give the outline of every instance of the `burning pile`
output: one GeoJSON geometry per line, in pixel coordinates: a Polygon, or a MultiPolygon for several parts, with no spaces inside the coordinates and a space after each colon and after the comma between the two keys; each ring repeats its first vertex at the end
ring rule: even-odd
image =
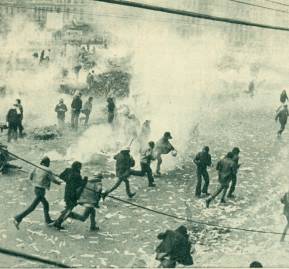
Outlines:
{"type": "Polygon", "coordinates": [[[53,126],[49,126],[40,128],[36,128],[33,130],[31,135],[33,139],[38,140],[49,140],[56,139],[56,138],[61,136],[61,134],[57,129],[55,125],[53,126]]]}

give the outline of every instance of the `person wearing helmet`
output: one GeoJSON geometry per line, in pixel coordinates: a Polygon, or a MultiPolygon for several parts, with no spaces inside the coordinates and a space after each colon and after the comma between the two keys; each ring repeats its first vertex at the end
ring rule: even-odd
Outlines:
{"type": "Polygon", "coordinates": [[[83,213],[84,214],[80,214],[73,212],[70,213],[69,218],[71,218],[84,222],[90,217],[90,231],[98,231],[99,229],[100,228],[96,225],[96,221],[95,219],[96,215],[96,211],[95,208],[99,208],[99,202],[101,198],[102,188],[102,183],[103,175],[100,173],[96,173],[92,178],[88,180],[80,195],[80,197],[77,203],[78,204],[86,208],[85,209],[83,213]]]}
{"type": "Polygon", "coordinates": [[[240,149],[238,147],[234,147],[232,151],[233,155],[233,159],[232,159],[234,163],[235,167],[234,172],[232,175],[231,180],[231,184],[227,198],[235,198],[234,193],[237,182],[237,176],[238,170],[240,167],[239,161],[239,157],[240,149]]]}
{"type": "Polygon", "coordinates": [[[19,214],[14,217],[13,222],[16,228],[19,229],[20,224],[24,218],[35,210],[39,203],[42,203],[44,212],[44,216],[46,224],[50,224],[53,222],[49,214],[49,204],[45,197],[46,190],[50,189],[51,182],[59,185],[62,183],[53,176],[52,172],[49,168],[50,164],[50,159],[47,157],[45,157],[41,160],[39,168],[35,168],[30,175],[30,179],[34,185],[35,198],[30,206],[26,210],[19,214]]]}
{"type": "Polygon", "coordinates": [[[227,153],[226,157],[219,161],[216,168],[218,172],[219,181],[220,185],[216,191],[211,197],[206,200],[206,207],[209,208],[210,203],[222,192],[223,192],[221,200],[221,203],[226,203],[225,199],[229,185],[230,182],[234,173],[236,173],[235,169],[235,165],[233,161],[233,156],[234,156],[232,152],[228,152],[230,153],[227,153]]]}
{"type": "Polygon", "coordinates": [[[125,182],[126,192],[129,198],[130,198],[134,197],[136,193],[135,192],[131,192],[129,180],[129,176],[133,174],[137,174],[137,172],[132,170],[131,168],[135,166],[135,161],[130,154],[130,148],[126,148],[122,150],[119,153],[113,157],[116,161],[116,176],[118,177],[118,181],[116,183],[110,190],[106,191],[103,195],[104,198],[110,193],[112,192],[119,187],[122,182],[125,182]]]}
{"type": "Polygon", "coordinates": [[[209,195],[208,191],[209,183],[209,176],[207,171],[207,167],[212,165],[211,159],[211,155],[209,153],[209,147],[205,146],[202,151],[197,154],[194,160],[194,162],[197,166],[197,183],[195,192],[195,196],[199,198],[201,197],[201,193],[206,194],[204,195],[209,195]],[[202,178],[203,178],[205,183],[204,184],[202,189],[202,178]]]}
{"type": "Polygon", "coordinates": [[[176,157],[176,153],[175,149],[169,141],[172,137],[170,132],[165,132],[162,138],[158,141],[157,142],[154,149],[154,155],[157,160],[156,173],[157,177],[161,175],[160,170],[162,162],[162,160],[161,155],[171,153],[169,152],[174,151],[175,153],[173,156],[175,155],[176,157]]]}
{"type": "Polygon", "coordinates": [[[58,229],[64,229],[61,225],[69,216],[73,209],[76,205],[81,193],[87,182],[87,177],[82,178],[81,173],[82,164],[80,162],[76,161],[74,162],[73,162],[70,168],[66,168],[59,176],[66,184],[65,187],[64,200],[66,205],[65,208],[60,215],[56,220],[53,225],[55,227],[58,229]]]}
{"type": "Polygon", "coordinates": [[[57,113],[58,125],[58,126],[61,131],[64,127],[65,123],[65,114],[67,111],[68,110],[66,105],[64,104],[64,100],[61,98],[55,108],[55,112],[57,113]]]}

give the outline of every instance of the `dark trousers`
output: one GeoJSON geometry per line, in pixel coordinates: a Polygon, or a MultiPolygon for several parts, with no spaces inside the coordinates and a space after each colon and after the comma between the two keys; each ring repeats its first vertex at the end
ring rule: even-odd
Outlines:
{"type": "Polygon", "coordinates": [[[83,113],[85,116],[84,125],[88,125],[89,118],[90,116],[90,112],[87,112],[83,113]]]}
{"type": "Polygon", "coordinates": [[[229,185],[231,178],[226,178],[228,179],[222,179],[224,180],[220,181],[220,184],[218,188],[215,193],[213,193],[211,197],[208,199],[211,201],[215,199],[221,192],[222,194],[222,196],[221,201],[225,201],[225,199],[229,185]]]}
{"type": "Polygon", "coordinates": [[[119,177],[117,182],[116,183],[110,190],[106,192],[108,194],[112,192],[119,187],[122,182],[126,183],[125,184],[126,192],[129,197],[130,197],[132,193],[131,194],[130,186],[129,182],[128,177],[119,177]]]}
{"type": "Polygon", "coordinates": [[[231,179],[231,185],[229,191],[228,196],[230,196],[234,193],[237,182],[237,175],[233,175],[231,179]]]}
{"type": "Polygon", "coordinates": [[[279,131],[278,132],[279,135],[281,135],[285,129],[285,127],[287,123],[286,121],[285,123],[283,122],[281,123],[280,121],[281,126],[279,131]]]}
{"type": "Polygon", "coordinates": [[[114,119],[114,112],[108,112],[108,123],[112,123],[114,119]]]}
{"type": "Polygon", "coordinates": [[[78,214],[74,212],[71,212],[69,216],[71,218],[84,222],[90,217],[90,228],[95,228],[96,226],[96,219],[95,221],[96,213],[95,208],[91,207],[89,207],[85,209],[82,215],[78,214]]]}
{"type": "Polygon", "coordinates": [[[208,173],[206,169],[197,169],[197,183],[195,193],[196,196],[200,196],[201,194],[201,192],[206,194],[207,192],[208,194],[209,181],[209,177],[208,173]],[[204,179],[204,184],[202,189],[202,187],[202,179],[204,179]]]}
{"type": "Polygon", "coordinates": [[[71,114],[71,127],[77,130],[78,129],[78,125],[80,112],[76,111],[72,111],[71,114]]]}
{"type": "Polygon", "coordinates": [[[60,227],[65,220],[69,217],[72,211],[76,205],[76,202],[75,204],[73,203],[66,203],[66,207],[65,208],[61,213],[59,217],[55,220],[54,225],[54,226],[59,227],[60,227]]]}
{"type": "Polygon", "coordinates": [[[16,123],[9,123],[8,132],[8,141],[9,143],[12,139],[17,140],[18,136],[17,133],[17,129],[18,127],[16,123]]]}
{"type": "Polygon", "coordinates": [[[51,222],[51,219],[49,213],[49,204],[45,197],[45,188],[35,187],[35,194],[36,196],[34,200],[30,206],[24,211],[16,216],[15,217],[15,218],[17,222],[21,222],[23,219],[24,218],[35,210],[39,203],[42,203],[43,207],[44,213],[45,222],[47,223],[51,222]]]}
{"type": "Polygon", "coordinates": [[[19,133],[19,136],[22,137],[23,136],[23,132],[24,128],[22,124],[22,117],[19,117],[17,125],[17,129],[19,133]]]}
{"type": "Polygon", "coordinates": [[[140,163],[141,167],[141,171],[130,170],[130,175],[139,176],[143,177],[143,176],[147,175],[149,185],[154,183],[154,179],[153,175],[152,170],[149,164],[145,163],[140,163]]]}

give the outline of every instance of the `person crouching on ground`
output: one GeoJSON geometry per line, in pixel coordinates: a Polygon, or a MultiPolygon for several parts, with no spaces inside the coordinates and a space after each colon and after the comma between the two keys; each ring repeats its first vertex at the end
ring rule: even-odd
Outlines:
{"type": "Polygon", "coordinates": [[[175,268],[178,263],[188,266],[193,265],[193,258],[191,254],[192,252],[191,247],[192,249],[192,244],[190,240],[187,232],[187,228],[182,225],[175,230],[168,230],[164,233],[160,233],[157,238],[162,241],[156,249],[156,259],[160,261],[159,268],[175,268]]]}
{"type": "Polygon", "coordinates": [[[40,168],[35,168],[31,174],[30,177],[34,185],[35,198],[30,206],[26,210],[19,214],[15,216],[13,222],[16,228],[18,229],[21,222],[25,217],[34,211],[40,202],[41,202],[43,206],[45,222],[50,225],[54,221],[50,218],[49,211],[49,204],[45,197],[46,190],[50,190],[51,181],[59,185],[62,183],[56,179],[49,168],[50,164],[50,160],[48,157],[44,157],[41,161],[40,168]]]}

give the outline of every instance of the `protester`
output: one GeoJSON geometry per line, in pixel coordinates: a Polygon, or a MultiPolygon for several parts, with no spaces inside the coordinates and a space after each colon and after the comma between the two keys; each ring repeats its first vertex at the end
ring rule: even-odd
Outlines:
{"type": "Polygon", "coordinates": [[[88,180],[85,187],[80,195],[80,197],[77,203],[82,206],[86,208],[85,209],[82,215],[78,214],[74,212],[71,212],[69,216],[71,218],[84,222],[90,217],[90,231],[97,231],[100,229],[99,228],[96,224],[96,212],[95,208],[99,208],[99,202],[102,196],[101,194],[102,192],[102,183],[103,175],[99,173],[95,174],[93,178],[88,180]]]}
{"type": "Polygon", "coordinates": [[[162,162],[162,160],[161,155],[171,153],[169,152],[173,151],[173,156],[176,156],[176,151],[175,149],[169,141],[172,137],[170,132],[165,132],[163,136],[156,144],[154,150],[154,155],[157,160],[156,175],[159,176],[161,175],[160,170],[162,162]]]}
{"type": "Polygon", "coordinates": [[[49,168],[50,164],[50,160],[48,157],[44,157],[40,163],[40,167],[34,169],[30,176],[30,181],[31,179],[34,185],[35,198],[30,206],[26,210],[19,214],[15,216],[13,222],[16,228],[19,229],[19,225],[24,218],[35,210],[39,203],[41,202],[43,206],[45,222],[50,225],[53,221],[49,214],[49,204],[45,197],[46,190],[50,189],[51,182],[60,185],[61,183],[60,181],[56,180],[52,173],[52,172],[49,168]]]}
{"type": "Polygon", "coordinates": [[[135,162],[131,155],[130,154],[130,150],[131,149],[127,148],[123,150],[121,150],[117,155],[113,156],[116,161],[116,175],[118,178],[118,180],[114,186],[109,190],[104,193],[104,198],[110,193],[112,192],[119,187],[122,182],[125,182],[126,192],[129,198],[130,198],[134,197],[136,193],[132,192],[131,191],[130,186],[129,179],[128,179],[132,172],[131,167],[135,167],[135,162]]]}
{"type": "Polygon", "coordinates": [[[281,136],[284,130],[287,123],[287,121],[289,114],[288,107],[286,103],[277,113],[275,119],[276,123],[279,118],[279,122],[281,126],[279,131],[277,133],[278,136],[281,136]]]}
{"type": "Polygon", "coordinates": [[[155,159],[153,155],[153,151],[155,144],[152,140],[148,143],[148,147],[144,150],[142,151],[141,156],[140,164],[141,168],[141,171],[137,171],[130,169],[130,175],[139,176],[143,177],[143,176],[147,175],[149,185],[148,183],[149,188],[150,187],[155,187],[156,185],[154,181],[154,179],[151,167],[150,168],[151,161],[155,159]]]}
{"type": "Polygon", "coordinates": [[[211,202],[222,192],[223,192],[221,200],[221,203],[226,203],[225,199],[228,187],[233,175],[236,173],[235,169],[235,165],[233,161],[233,156],[234,156],[232,152],[228,152],[230,153],[227,153],[226,157],[219,161],[216,168],[219,174],[219,181],[220,185],[217,190],[211,197],[206,200],[206,207],[208,208],[211,202]]]}
{"type": "Polygon", "coordinates": [[[58,125],[59,129],[62,130],[64,128],[65,124],[65,115],[67,111],[68,110],[66,105],[64,104],[64,100],[61,98],[55,108],[55,112],[57,113],[58,125]]]}
{"type": "Polygon", "coordinates": [[[191,252],[192,244],[190,241],[189,236],[187,232],[187,228],[183,225],[179,227],[174,231],[172,230],[168,230],[164,233],[160,233],[157,238],[162,241],[156,249],[156,259],[160,261],[159,268],[175,268],[178,262],[179,263],[186,266],[193,266],[193,258],[191,252]]]}
{"type": "Polygon", "coordinates": [[[232,161],[233,160],[235,166],[234,171],[231,178],[231,185],[228,194],[227,198],[235,198],[234,193],[237,182],[237,174],[240,167],[239,161],[239,157],[240,149],[238,147],[234,147],[232,151],[233,155],[232,161]]]}
{"type": "Polygon", "coordinates": [[[62,224],[69,216],[73,209],[77,204],[77,202],[87,182],[87,178],[86,177],[82,178],[81,173],[82,164],[80,162],[76,161],[72,163],[71,168],[67,168],[61,173],[59,177],[66,183],[65,188],[64,199],[66,206],[65,208],[57,219],[54,223],[53,226],[57,228],[58,229],[63,229],[62,224]]]}
{"type": "Polygon", "coordinates": [[[288,98],[286,90],[283,90],[280,96],[280,102],[283,104],[287,103],[285,102],[288,101],[288,98]]]}
{"type": "Polygon", "coordinates": [[[108,119],[108,123],[112,123],[114,121],[115,115],[115,108],[116,110],[115,104],[112,98],[110,97],[108,98],[107,99],[107,103],[108,119]]]}
{"type": "Polygon", "coordinates": [[[16,142],[17,141],[18,135],[17,136],[18,121],[17,106],[15,103],[9,110],[6,117],[6,121],[8,126],[8,142],[12,142],[11,141],[13,138],[16,142]]]}
{"type": "Polygon", "coordinates": [[[82,107],[81,93],[80,92],[76,92],[76,93],[71,104],[71,127],[76,130],[78,129],[78,125],[79,117],[82,107]]]}
{"type": "Polygon", "coordinates": [[[281,203],[284,204],[283,213],[285,215],[287,222],[286,226],[285,227],[281,238],[281,242],[283,242],[285,238],[287,232],[289,228],[289,192],[286,192],[282,198],[281,199],[281,203]]]}
{"type": "Polygon", "coordinates": [[[88,124],[89,117],[92,110],[92,105],[93,97],[89,97],[87,101],[86,101],[82,110],[82,112],[85,116],[85,120],[84,125],[87,126],[88,124]]]}
{"type": "Polygon", "coordinates": [[[197,154],[194,160],[194,162],[197,166],[197,183],[195,192],[195,196],[199,198],[201,197],[201,192],[205,195],[209,195],[208,191],[209,183],[209,176],[206,168],[212,165],[211,159],[211,155],[209,153],[209,147],[205,146],[202,151],[197,154]],[[202,189],[202,178],[203,178],[205,183],[204,184],[202,189]]]}
{"type": "Polygon", "coordinates": [[[94,72],[92,69],[92,73],[89,72],[87,76],[86,80],[88,87],[89,90],[92,89],[94,81],[94,72]]]}
{"type": "Polygon", "coordinates": [[[17,128],[19,132],[19,137],[22,138],[23,136],[23,129],[24,131],[23,124],[23,107],[21,103],[21,100],[20,99],[16,99],[17,115],[18,120],[17,124],[17,128]]]}

